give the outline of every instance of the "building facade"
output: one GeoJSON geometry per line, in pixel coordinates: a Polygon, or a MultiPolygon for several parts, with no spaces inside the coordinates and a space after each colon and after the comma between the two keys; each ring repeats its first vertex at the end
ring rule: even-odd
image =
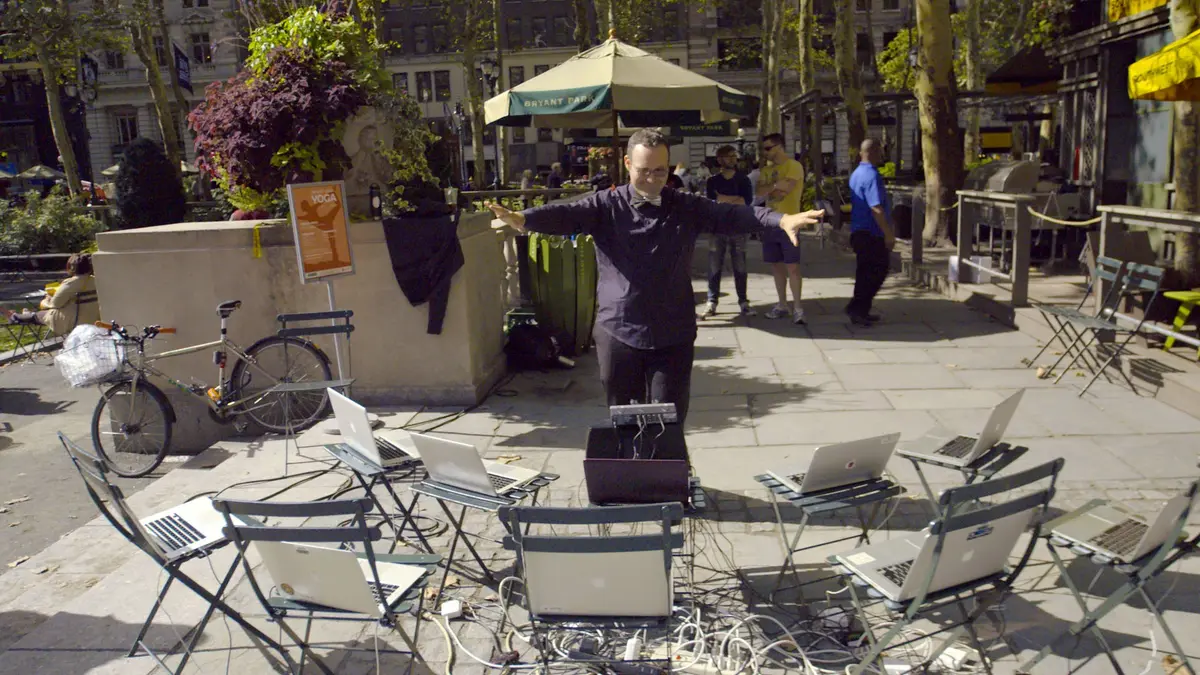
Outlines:
{"type": "MultiPolygon", "coordinates": [[[[193,137],[187,125],[186,116],[204,97],[205,89],[210,83],[231,78],[238,71],[239,53],[238,30],[232,18],[235,0],[165,0],[165,13],[171,45],[156,37],[154,41],[156,62],[170,92],[170,74],[167,68],[173,65],[172,49],[177,47],[189,60],[192,92],[183,91],[189,105],[187,110],[177,111],[174,120],[185,157],[190,161],[194,159],[193,137]]],[[[96,100],[88,106],[86,117],[90,138],[90,153],[93,175],[119,162],[125,147],[138,136],[162,142],[156,111],[147,81],[145,67],[133,53],[105,52],[91,55],[99,65],[96,100]]]]}
{"type": "MultiPolygon", "coordinates": [[[[13,175],[39,164],[58,169],[62,168],[50,120],[48,103],[40,72],[35,63],[0,61],[0,168],[13,175]]],[[[90,180],[88,153],[88,130],[84,122],[83,101],[79,98],[77,88],[63,88],[61,98],[66,124],[83,179],[90,180]]]]}

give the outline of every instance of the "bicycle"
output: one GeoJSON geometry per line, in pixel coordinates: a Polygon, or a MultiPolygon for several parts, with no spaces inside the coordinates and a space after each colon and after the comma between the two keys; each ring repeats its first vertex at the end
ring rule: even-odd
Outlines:
{"type": "Polygon", "coordinates": [[[220,320],[220,339],[147,356],[145,343],[161,335],[175,334],[175,328],[145,326],[139,335],[114,322],[96,324],[119,337],[124,349],[119,352],[117,373],[103,385],[109,385],[93,412],[91,431],[95,450],[112,470],[125,478],[146,476],[161,464],[169,451],[175,412],[163,391],[148,379],[158,377],[185,393],[204,402],[211,417],[220,424],[229,423],[244,415],[268,431],[284,433],[305,430],[327,415],[330,406],[325,388],[331,381],[330,360],[318,346],[304,338],[271,336],[259,340],[244,350],[227,337],[227,323],[231,314],[241,306],[241,301],[227,301],[216,307],[220,320]],[[213,388],[199,382],[183,383],[159,371],[152,363],[213,348],[214,363],[218,368],[218,382],[213,388]],[[228,354],[238,358],[227,379],[226,375],[228,354]]]}

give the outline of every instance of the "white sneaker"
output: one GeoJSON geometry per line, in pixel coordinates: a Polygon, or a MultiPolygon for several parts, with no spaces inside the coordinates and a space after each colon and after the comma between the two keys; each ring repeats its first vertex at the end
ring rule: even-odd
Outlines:
{"type": "Polygon", "coordinates": [[[717,311],[717,303],[713,301],[709,301],[706,305],[700,318],[707,318],[716,315],[717,311]]]}
{"type": "Polygon", "coordinates": [[[756,311],[750,306],[749,302],[739,302],[740,314],[743,316],[756,316],[756,311]]]}
{"type": "Polygon", "coordinates": [[[806,325],[806,318],[803,309],[797,309],[792,312],[793,323],[799,325],[806,325]]]}
{"type": "Polygon", "coordinates": [[[765,316],[769,319],[776,319],[788,316],[789,312],[788,308],[777,305],[768,311],[765,316]]]}

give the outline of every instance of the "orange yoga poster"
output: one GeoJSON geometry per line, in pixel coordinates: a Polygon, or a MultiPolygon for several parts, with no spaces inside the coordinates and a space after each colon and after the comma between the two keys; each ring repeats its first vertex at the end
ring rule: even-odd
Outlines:
{"type": "Polygon", "coordinates": [[[353,272],[353,264],[347,228],[349,220],[343,181],[329,182],[288,185],[288,195],[301,279],[305,282],[353,272]]]}

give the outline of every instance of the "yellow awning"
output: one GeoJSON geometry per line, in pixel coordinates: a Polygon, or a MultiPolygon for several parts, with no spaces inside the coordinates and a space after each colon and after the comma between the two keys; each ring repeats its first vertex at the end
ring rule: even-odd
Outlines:
{"type": "Polygon", "coordinates": [[[1168,45],[1158,52],[1133,63],[1128,69],[1128,89],[1130,98],[1166,101],[1200,101],[1200,31],[1196,31],[1184,38],[1168,45]]]}

